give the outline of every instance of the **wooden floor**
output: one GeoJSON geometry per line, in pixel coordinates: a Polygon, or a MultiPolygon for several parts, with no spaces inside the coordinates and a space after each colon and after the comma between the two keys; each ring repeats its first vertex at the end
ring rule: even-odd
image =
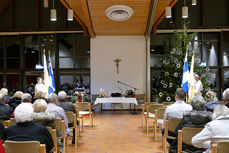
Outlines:
{"type": "MultiPolygon", "coordinates": [[[[78,149],[75,149],[72,144],[69,144],[68,153],[162,153],[161,141],[161,137],[158,131],[158,143],[154,140],[152,132],[146,133],[141,126],[141,114],[132,115],[128,112],[116,112],[108,112],[96,113],[94,116],[94,127],[85,127],[83,133],[82,131],[81,136],[79,139],[79,145],[78,149]]],[[[88,125],[88,122],[86,118],[85,124],[88,125]]]]}

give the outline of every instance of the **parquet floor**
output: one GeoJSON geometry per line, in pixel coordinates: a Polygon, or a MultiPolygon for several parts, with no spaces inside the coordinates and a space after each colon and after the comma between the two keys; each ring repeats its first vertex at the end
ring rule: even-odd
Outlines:
{"type": "Polygon", "coordinates": [[[141,114],[132,115],[128,112],[121,112],[117,111],[118,112],[100,112],[94,114],[94,127],[88,127],[88,120],[86,119],[84,123],[86,127],[85,127],[83,133],[82,131],[81,136],[79,139],[79,146],[76,150],[73,145],[69,144],[68,153],[162,153],[161,141],[161,137],[158,131],[158,141],[156,142],[153,137],[152,130],[147,135],[146,131],[141,128],[141,114]]]}

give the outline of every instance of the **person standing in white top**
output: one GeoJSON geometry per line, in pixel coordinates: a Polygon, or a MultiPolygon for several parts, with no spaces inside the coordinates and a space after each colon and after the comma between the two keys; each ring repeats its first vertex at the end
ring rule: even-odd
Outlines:
{"type": "Polygon", "coordinates": [[[188,104],[187,104],[184,102],[186,94],[184,89],[180,88],[177,88],[175,95],[175,100],[177,101],[173,104],[167,107],[165,111],[164,118],[166,120],[168,120],[170,118],[183,118],[183,114],[185,111],[189,111],[192,110],[192,106],[188,104]]]}
{"type": "Polygon", "coordinates": [[[35,86],[35,96],[39,90],[40,91],[44,93],[45,95],[46,91],[46,87],[43,82],[43,79],[40,77],[38,77],[37,80],[37,84],[35,86]]]}
{"type": "Polygon", "coordinates": [[[198,95],[202,96],[202,93],[201,93],[203,89],[203,87],[202,83],[200,79],[200,76],[196,74],[195,74],[194,79],[195,77],[194,87],[194,91],[196,97],[198,95]]]}

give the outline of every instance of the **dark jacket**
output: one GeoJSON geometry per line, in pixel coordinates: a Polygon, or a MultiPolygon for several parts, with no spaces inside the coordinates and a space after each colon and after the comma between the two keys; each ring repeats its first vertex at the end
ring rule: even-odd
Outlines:
{"type": "Polygon", "coordinates": [[[5,137],[5,128],[3,124],[2,123],[1,121],[0,123],[0,139],[4,141],[5,137]]]}
{"type": "Polygon", "coordinates": [[[58,106],[64,109],[65,112],[71,112],[76,113],[75,107],[73,103],[71,102],[63,101],[59,100],[58,106]]]}
{"type": "Polygon", "coordinates": [[[0,119],[9,120],[11,117],[11,113],[12,115],[13,109],[11,107],[4,105],[6,104],[0,103],[0,119]]]}
{"type": "Polygon", "coordinates": [[[46,152],[49,153],[52,149],[54,145],[53,142],[52,137],[48,130],[44,126],[40,125],[33,124],[35,123],[31,121],[30,122],[18,123],[16,125],[8,127],[6,130],[6,140],[17,141],[38,141],[42,144],[45,144],[46,146],[46,152]]]}
{"type": "Polygon", "coordinates": [[[207,111],[209,111],[213,112],[214,109],[216,105],[223,103],[220,101],[209,101],[211,102],[206,102],[205,107],[207,111]]]}
{"type": "Polygon", "coordinates": [[[8,103],[9,106],[13,109],[15,109],[20,103],[21,105],[21,98],[13,97],[13,99],[12,97],[8,103]]]}
{"type": "Polygon", "coordinates": [[[35,113],[34,111],[33,118],[34,123],[42,125],[46,127],[48,126],[54,128],[52,129],[56,129],[55,122],[54,124],[55,118],[55,114],[47,112],[43,112],[35,113]]]}
{"type": "MultiPolygon", "coordinates": [[[[192,110],[184,113],[184,115],[182,119],[175,129],[176,133],[180,130],[185,127],[189,127],[204,128],[205,125],[212,120],[212,112],[206,111],[202,111],[192,110]]],[[[182,150],[188,152],[198,153],[202,153],[205,149],[195,148],[197,147],[186,145],[187,144],[182,144],[182,150]]],[[[171,144],[170,146],[169,153],[176,153],[177,151],[177,139],[175,139],[171,144]]]]}

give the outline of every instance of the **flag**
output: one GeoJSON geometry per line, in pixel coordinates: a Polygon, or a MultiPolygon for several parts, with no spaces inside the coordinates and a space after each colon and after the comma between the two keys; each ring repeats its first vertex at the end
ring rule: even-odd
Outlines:
{"type": "Polygon", "coordinates": [[[188,54],[186,50],[186,53],[184,63],[183,72],[181,86],[185,91],[186,92],[188,92],[189,87],[188,86],[188,82],[190,77],[189,76],[188,60],[188,54]]]}
{"type": "Polygon", "coordinates": [[[49,79],[48,94],[49,94],[53,93],[55,90],[55,82],[52,66],[50,54],[50,50],[49,52],[48,64],[49,74],[49,79]]]}
{"type": "Polygon", "coordinates": [[[194,54],[193,52],[192,58],[190,70],[189,86],[188,99],[188,101],[189,103],[194,96],[194,75],[193,71],[194,67],[194,54]]]}
{"type": "Polygon", "coordinates": [[[45,92],[45,97],[49,96],[48,95],[48,91],[49,81],[50,83],[49,78],[47,66],[46,57],[45,52],[45,48],[43,51],[43,59],[44,73],[44,79],[45,89],[46,87],[45,92]]]}

